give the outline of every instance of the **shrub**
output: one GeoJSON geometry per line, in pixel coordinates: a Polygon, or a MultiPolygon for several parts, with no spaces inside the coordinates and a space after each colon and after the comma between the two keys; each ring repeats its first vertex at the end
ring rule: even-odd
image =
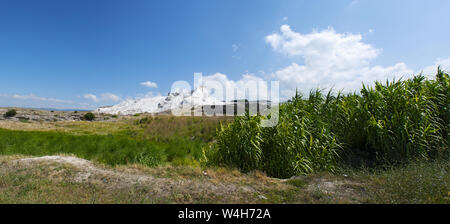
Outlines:
{"type": "Polygon", "coordinates": [[[7,117],[14,117],[17,113],[15,109],[11,109],[7,111],[4,116],[7,117]]]}
{"type": "Polygon", "coordinates": [[[29,123],[29,118],[19,117],[18,120],[19,118],[19,122],[25,123],[29,123]]]}
{"type": "Polygon", "coordinates": [[[362,94],[361,107],[365,109],[361,113],[364,119],[364,129],[359,131],[364,132],[366,147],[360,150],[366,150],[370,153],[375,155],[380,162],[404,162],[414,159],[428,159],[433,157],[434,152],[442,142],[442,137],[439,133],[443,126],[438,116],[438,106],[431,100],[434,96],[425,90],[428,84],[422,75],[405,81],[387,82],[383,85],[377,81],[374,88],[368,88],[364,87],[361,91],[362,94]]]}
{"type": "Polygon", "coordinates": [[[86,113],[83,117],[83,119],[89,121],[93,121],[95,119],[95,115],[93,113],[90,112],[86,113]]]}
{"type": "Polygon", "coordinates": [[[429,160],[437,158],[448,152],[448,144],[449,112],[448,107],[449,97],[448,90],[449,82],[448,75],[439,69],[435,80],[428,80],[419,75],[407,80],[382,83],[378,82],[371,88],[364,86],[360,95],[349,96],[344,99],[335,120],[336,124],[332,130],[341,142],[345,144],[348,153],[364,152],[371,160],[379,164],[391,164],[404,163],[414,160],[429,160]]]}
{"type": "Polygon", "coordinates": [[[207,163],[236,167],[245,172],[261,168],[262,152],[262,130],[259,126],[259,117],[252,117],[247,114],[245,117],[237,117],[235,121],[226,125],[221,125],[217,132],[217,144],[213,145],[212,151],[205,157],[207,163]]]}
{"type": "Polygon", "coordinates": [[[325,95],[319,90],[313,90],[306,99],[299,94],[280,106],[278,125],[271,128],[260,128],[257,123],[262,117],[238,117],[231,123],[217,130],[217,142],[208,149],[204,149],[204,163],[209,164],[224,165],[238,168],[245,172],[256,169],[262,170],[271,176],[282,178],[319,171],[335,171],[338,162],[353,155],[362,155],[373,164],[384,165],[405,163],[410,161],[433,160],[449,154],[448,148],[450,111],[448,107],[450,99],[449,88],[449,75],[439,69],[435,80],[427,80],[422,74],[409,79],[384,83],[376,82],[373,87],[363,86],[359,94],[353,93],[345,95],[340,94],[334,95],[331,90],[325,95]]]}
{"type": "Polygon", "coordinates": [[[263,128],[259,127],[259,122],[262,117],[252,117],[247,114],[245,117],[237,117],[235,121],[219,129],[217,135],[217,143],[207,150],[204,150],[204,161],[207,164],[215,164],[235,167],[245,172],[257,169],[261,170],[272,176],[284,178],[296,175],[305,174],[321,170],[334,171],[338,155],[337,151],[341,148],[333,135],[330,131],[327,123],[317,119],[311,112],[312,110],[326,107],[319,105],[325,103],[318,98],[320,91],[316,91],[317,96],[313,96],[307,101],[302,100],[298,94],[290,103],[285,104],[280,107],[280,118],[277,126],[270,128],[263,128]]]}

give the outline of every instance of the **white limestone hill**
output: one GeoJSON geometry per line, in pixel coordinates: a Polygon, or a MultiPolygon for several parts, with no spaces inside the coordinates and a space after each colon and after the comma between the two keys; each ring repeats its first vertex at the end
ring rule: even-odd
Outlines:
{"type": "Polygon", "coordinates": [[[109,107],[102,107],[97,109],[98,113],[112,114],[129,115],[141,113],[160,113],[164,112],[171,111],[183,108],[194,108],[201,107],[204,105],[222,105],[225,103],[209,95],[207,88],[200,87],[192,91],[184,89],[180,89],[172,92],[167,95],[169,96],[160,96],[140,98],[141,99],[126,100],[116,105],[109,107]]]}

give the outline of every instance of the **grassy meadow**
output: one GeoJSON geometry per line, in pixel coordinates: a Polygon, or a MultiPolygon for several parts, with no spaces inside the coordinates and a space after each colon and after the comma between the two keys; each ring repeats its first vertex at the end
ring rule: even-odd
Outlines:
{"type": "Polygon", "coordinates": [[[136,163],[153,167],[167,163],[175,165],[186,165],[199,166],[199,161],[202,155],[202,147],[214,139],[215,131],[220,122],[227,122],[226,118],[175,117],[169,116],[152,117],[144,116],[140,119],[137,115],[135,119],[121,121],[107,125],[98,125],[94,122],[74,122],[58,126],[57,130],[41,131],[35,130],[31,131],[0,129],[0,155],[23,155],[38,156],[64,154],[72,154],[78,157],[111,165],[119,165],[136,163]],[[89,123],[93,124],[96,129],[90,128],[89,123]],[[89,128],[82,132],[85,126],[89,128]]]}

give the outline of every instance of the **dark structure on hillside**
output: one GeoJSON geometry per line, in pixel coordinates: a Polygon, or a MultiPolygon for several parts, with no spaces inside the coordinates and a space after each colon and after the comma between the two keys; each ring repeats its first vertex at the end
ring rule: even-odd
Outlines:
{"type": "Polygon", "coordinates": [[[239,100],[235,100],[223,105],[205,105],[201,107],[201,111],[202,115],[209,116],[240,116],[244,115],[248,112],[251,115],[258,115],[256,114],[262,115],[266,114],[271,108],[271,101],[257,101],[239,100]]]}

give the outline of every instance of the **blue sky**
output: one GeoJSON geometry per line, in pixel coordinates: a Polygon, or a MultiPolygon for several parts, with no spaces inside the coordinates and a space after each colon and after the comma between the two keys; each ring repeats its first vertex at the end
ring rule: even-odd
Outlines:
{"type": "Polygon", "coordinates": [[[281,95],[288,97],[296,87],[305,90],[315,87],[357,88],[361,81],[370,82],[374,79],[380,79],[403,76],[423,70],[431,70],[438,64],[450,67],[450,20],[448,16],[450,0],[389,0],[368,0],[270,1],[262,0],[244,1],[186,0],[172,1],[64,0],[0,0],[0,106],[52,107],[57,108],[94,108],[98,106],[114,104],[124,99],[148,95],[166,94],[174,81],[181,80],[193,82],[193,72],[199,72],[213,80],[224,80],[237,87],[248,79],[265,80],[280,80],[281,95]]]}

